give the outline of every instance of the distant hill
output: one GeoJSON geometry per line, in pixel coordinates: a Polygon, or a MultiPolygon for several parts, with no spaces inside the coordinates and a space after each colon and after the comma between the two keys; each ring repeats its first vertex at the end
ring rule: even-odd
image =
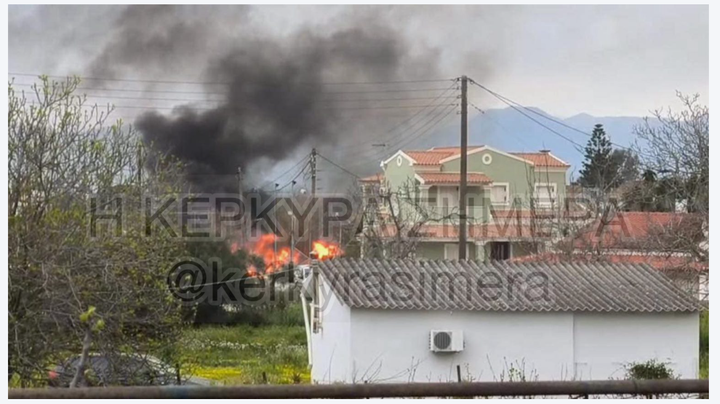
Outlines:
{"type": "MultiPolygon", "coordinates": [[[[487,110],[484,114],[477,113],[469,119],[469,145],[486,144],[505,151],[534,151],[542,149],[550,149],[555,155],[571,164],[576,177],[583,159],[582,149],[587,144],[588,136],[575,131],[526,111],[532,117],[582,146],[580,152],[575,145],[544,128],[511,108],[487,110]]],[[[642,117],[595,117],[585,113],[581,113],[565,119],[554,117],[552,118],[590,134],[595,124],[603,124],[613,143],[630,147],[634,142],[633,127],[643,123],[642,117]]],[[[458,122],[439,129],[434,133],[411,147],[421,148],[443,145],[459,145],[459,118],[458,122]]],[[[553,116],[537,108],[530,108],[539,113],[552,117],[553,116]]]]}

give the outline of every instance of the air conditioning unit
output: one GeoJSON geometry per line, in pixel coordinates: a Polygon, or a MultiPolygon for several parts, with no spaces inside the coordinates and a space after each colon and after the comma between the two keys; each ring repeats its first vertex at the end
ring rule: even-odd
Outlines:
{"type": "Polygon", "coordinates": [[[464,346],[463,332],[455,330],[431,330],[430,335],[430,350],[434,352],[459,352],[463,350],[464,346]]]}

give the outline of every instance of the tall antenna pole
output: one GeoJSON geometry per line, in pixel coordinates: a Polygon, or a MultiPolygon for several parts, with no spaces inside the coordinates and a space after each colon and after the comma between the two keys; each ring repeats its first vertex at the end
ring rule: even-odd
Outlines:
{"type": "Polygon", "coordinates": [[[459,222],[459,259],[463,260],[467,259],[467,208],[466,204],[467,186],[467,149],[468,145],[467,132],[467,76],[463,75],[461,78],[461,159],[460,163],[459,222]]]}

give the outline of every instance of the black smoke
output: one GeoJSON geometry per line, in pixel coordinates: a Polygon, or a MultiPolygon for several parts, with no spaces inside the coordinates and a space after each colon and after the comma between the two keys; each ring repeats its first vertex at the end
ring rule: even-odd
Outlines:
{"type": "MultiPolygon", "coordinates": [[[[195,20],[177,8],[158,6],[144,10],[140,6],[128,8],[127,18],[120,18],[111,44],[91,66],[95,74],[114,73],[129,66],[137,69],[162,67],[165,63],[175,66],[186,57],[189,65],[202,65],[202,76],[208,91],[224,91],[221,103],[209,109],[190,105],[176,108],[172,113],[149,112],[138,117],[135,123],[147,144],[159,151],[174,155],[186,164],[190,181],[204,191],[237,191],[235,175],[239,167],[246,168],[258,162],[266,162],[267,169],[291,156],[300,148],[335,144],[343,137],[362,135],[362,121],[347,119],[348,104],[337,102],[336,88],[346,88],[338,83],[374,82],[410,79],[433,72],[435,63],[432,58],[409,54],[409,44],[397,31],[371,18],[348,18],[339,28],[327,32],[311,27],[281,39],[268,36],[243,34],[230,40],[223,36],[221,27],[195,20]],[[198,47],[216,41],[225,44],[211,56],[198,47]],[[147,14],[154,14],[161,23],[146,26],[131,16],[147,20],[147,14]]],[[[367,103],[351,103],[356,107],[367,103]]]]}

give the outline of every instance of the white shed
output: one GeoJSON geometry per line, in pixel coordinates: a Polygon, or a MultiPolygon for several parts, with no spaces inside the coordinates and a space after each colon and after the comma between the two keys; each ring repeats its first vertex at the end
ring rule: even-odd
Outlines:
{"type": "Polygon", "coordinates": [[[654,359],[668,364],[680,378],[697,378],[699,362],[699,308],[697,300],[678,288],[661,273],[645,265],[545,263],[487,264],[468,261],[436,261],[335,259],[318,263],[308,281],[308,290],[314,297],[308,314],[312,381],[317,383],[410,382],[458,381],[458,371],[462,380],[597,380],[624,377],[626,364],[654,359]]]}

